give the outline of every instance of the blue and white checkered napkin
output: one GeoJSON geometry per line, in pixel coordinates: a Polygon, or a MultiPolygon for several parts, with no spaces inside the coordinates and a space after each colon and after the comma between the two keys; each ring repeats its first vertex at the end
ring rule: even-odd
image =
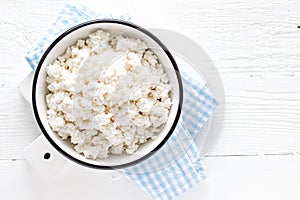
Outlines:
{"type": "MultiPolygon", "coordinates": [[[[160,200],[164,200],[171,199],[190,189],[205,178],[205,173],[200,158],[198,146],[193,142],[194,135],[199,132],[212,114],[213,110],[217,103],[208,93],[207,88],[201,83],[193,79],[186,74],[183,74],[184,97],[182,113],[175,131],[165,145],[156,153],[153,156],[139,164],[128,168],[124,170],[126,177],[139,185],[149,194],[155,199],[160,200]]],[[[106,15],[101,15],[84,6],[70,4],[66,4],[59,14],[51,27],[40,41],[26,54],[25,58],[33,69],[35,69],[41,57],[46,49],[56,37],[69,28],[82,22],[97,18],[110,18],[121,19],[129,21],[130,19],[128,14],[116,16],[106,15]]]]}

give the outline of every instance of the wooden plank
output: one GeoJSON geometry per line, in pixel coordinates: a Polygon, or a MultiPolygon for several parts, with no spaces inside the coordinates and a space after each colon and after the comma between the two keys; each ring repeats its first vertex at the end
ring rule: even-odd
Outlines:
{"type": "MultiPolygon", "coordinates": [[[[299,121],[300,107],[300,97],[298,87],[300,80],[295,78],[290,78],[286,79],[277,79],[275,84],[273,79],[259,80],[226,80],[225,83],[227,112],[222,136],[217,146],[211,155],[246,155],[286,153],[291,153],[300,152],[300,139],[299,135],[300,131],[299,121]]],[[[20,96],[17,92],[12,93],[8,90],[16,90],[16,88],[0,88],[1,93],[0,104],[5,105],[2,109],[0,116],[0,122],[1,138],[0,143],[3,150],[0,153],[0,158],[4,159],[17,158],[21,158],[21,150],[38,136],[39,132],[32,116],[30,106],[20,96]]]]}
{"type": "Polygon", "coordinates": [[[300,2],[297,0],[286,1],[280,0],[273,0],[264,1],[260,0],[252,1],[220,0],[185,1],[184,4],[180,1],[174,1],[170,0],[164,1],[143,1],[133,0],[136,7],[141,9],[147,7],[147,9],[143,9],[143,13],[161,27],[166,28],[180,32],[192,38],[196,41],[206,50],[213,60],[218,68],[223,78],[260,77],[265,78],[272,77],[295,76],[299,77],[300,73],[299,67],[300,39],[298,26],[300,19],[300,2]]]}
{"type": "MultiPolygon", "coordinates": [[[[227,100],[227,117],[222,138],[212,155],[218,155],[286,153],[299,152],[299,103],[299,91],[297,87],[299,83],[299,30],[295,28],[299,18],[299,12],[296,8],[299,2],[295,0],[289,1],[244,2],[237,3],[231,0],[223,1],[187,1],[184,7],[178,1],[146,1],[141,2],[133,1],[136,7],[157,24],[162,21],[169,25],[165,27],[182,32],[198,41],[208,52],[213,59],[224,80],[227,100]],[[157,12],[153,13],[156,8],[157,12]]],[[[38,134],[34,124],[34,120],[30,113],[31,108],[21,98],[17,90],[18,83],[23,79],[30,70],[23,56],[26,50],[46,29],[54,15],[63,2],[55,3],[47,1],[42,3],[35,1],[30,5],[23,1],[16,2],[1,2],[1,30],[0,47],[1,60],[0,69],[0,98],[1,112],[0,117],[1,143],[0,159],[21,158],[20,153],[38,134]],[[17,13],[18,6],[24,8],[17,13]],[[21,21],[15,20],[17,16],[21,21]]]]}
{"type": "MultiPolygon", "coordinates": [[[[171,29],[183,33],[197,41],[209,54],[220,72],[226,92],[227,115],[222,137],[214,151],[205,160],[208,176],[207,180],[178,199],[199,199],[214,200],[249,199],[298,200],[300,195],[300,127],[299,123],[300,105],[300,78],[299,60],[300,50],[300,38],[298,26],[300,22],[300,0],[264,0],[247,1],[225,0],[191,0],[183,2],[172,0],[147,0],[143,1],[131,0],[136,8],[159,27],[171,29]]],[[[0,8],[0,141],[0,175],[2,182],[0,186],[0,199],[59,199],[66,196],[70,199],[102,198],[107,199],[151,199],[136,185],[123,178],[118,181],[111,181],[105,173],[67,166],[55,179],[49,181],[44,180],[29,166],[22,160],[21,153],[24,147],[36,138],[39,132],[30,113],[31,108],[21,97],[17,90],[18,84],[30,71],[23,57],[27,49],[43,34],[64,1],[21,1],[0,1],[0,8]]],[[[80,1],[88,6],[90,1],[80,1]]]]}
{"type": "Polygon", "coordinates": [[[300,152],[300,139],[299,135],[300,131],[299,119],[300,113],[300,90],[298,87],[300,79],[296,78],[268,79],[251,79],[241,80],[228,80],[224,81],[226,97],[226,115],[222,137],[216,148],[211,154],[214,155],[233,155],[241,153],[246,155],[259,154],[286,153],[291,153],[300,152]]]}
{"type": "MultiPolygon", "coordinates": [[[[300,193],[299,189],[300,185],[300,155],[287,155],[283,156],[252,156],[207,158],[205,161],[208,175],[208,179],[177,199],[188,199],[193,200],[200,199],[213,200],[222,199],[226,200],[239,199],[249,200],[256,199],[267,199],[280,200],[285,199],[294,200],[298,200],[300,193]]],[[[0,184],[0,199],[19,199],[21,195],[23,200],[43,199],[47,200],[60,198],[66,196],[71,199],[93,198],[110,199],[115,199],[119,198],[136,200],[141,199],[151,199],[136,185],[123,177],[116,181],[112,181],[107,174],[94,170],[87,170],[81,167],[77,168],[70,165],[66,167],[53,179],[49,181],[43,179],[29,166],[23,161],[18,160],[16,161],[0,161],[0,176],[2,180],[5,180],[5,184],[0,184]]]]}

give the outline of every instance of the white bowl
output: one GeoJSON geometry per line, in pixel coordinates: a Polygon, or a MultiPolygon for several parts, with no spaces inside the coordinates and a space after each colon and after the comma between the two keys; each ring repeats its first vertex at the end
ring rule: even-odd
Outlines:
{"type": "Polygon", "coordinates": [[[163,146],[174,130],[177,124],[181,111],[181,106],[183,97],[183,93],[181,77],[178,68],[174,59],[166,47],[161,42],[161,41],[148,31],[134,24],[118,20],[108,20],[95,20],[86,22],[78,25],[68,30],[61,35],[51,44],[42,57],[36,70],[33,81],[32,95],[33,109],[36,120],[41,130],[50,143],[55,147],[55,149],[71,160],[81,165],[94,168],[103,169],[113,169],[126,167],[137,163],[149,157],[150,156],[163,146]],[[111,155],[107,158],[102,160],[91,160],[76,152],[73,145],[68,140],[64,140],[51,130],[47,120],[47,115],[46,113],[47,107],[45,98],[48,92],[47,88],[45,67],[54,61],[58,56],[63,54],[68,46],[74,45],[78,39],[85,38],[97,29],[101,29],[109,32],[112,34],[116,34],[121,33],[126,36],[133,38],[138,38],[145,41],[158,58],[160,63],[165,67],[165,71],[169,78],[170,82],[173,86],[171,93],[172,105],[168,119],[161,132],[159,133],[157,138],[149,141],[140,146],[134,154],[111,155]]]}

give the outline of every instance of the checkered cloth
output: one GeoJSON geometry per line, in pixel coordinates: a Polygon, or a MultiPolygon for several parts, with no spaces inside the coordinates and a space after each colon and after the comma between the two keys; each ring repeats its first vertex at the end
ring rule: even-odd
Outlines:
{"type": "MultiPolygon", "coordinates": [[[[138,184],[138,185],[155,199],[160,200],[172,199],[177,196],[190,189],[205,178],[205,174],[202,163],[200,159],[199,150],[193,139],[207,121],[212,114],[214,107],[219,103],[210,96],[206,87],[201,83],[193,79],[186,74],[182,73],[184,91],[183,110],[177,126],[171,137],[161,149],[148,159],[134,166],[127,168],[123,171],[127,178],[138,184]]],[[[101,15],[84,6],[72,4],[66,4],[59,13],[52,26],[37,44],[26,54],[25,58],[33,69],[35,69],[41,57],[46,49],[56,37],[69,28],[82,22],[97,18],[112,18],[130,21],[129,14],[121,14],[117,17],[110,15],[112,14],[101,15]]]]}
{"type": "Polygon", "coordinates": [[[100,14],[84,6],[77,4],[69,4],[64,4],[64,6],[57,16],[45,35],[26,53],[25,57],[32,69],[35,69],[39,62],[43,54],[48,47],[57,37],[68,29],[76,25],[84,22],[90,20],[100,18],[110,18],[119,19],[127,21],[131,19],[127,13],[121,14],[114,16],[110,13],[104,14],[100,14]]]}

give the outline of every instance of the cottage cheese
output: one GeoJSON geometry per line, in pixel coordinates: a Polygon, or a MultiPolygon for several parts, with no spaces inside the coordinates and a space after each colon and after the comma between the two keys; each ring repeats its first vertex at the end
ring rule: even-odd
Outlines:
{"type": "Polygon", "coordinates": [[[121,35],[113,36],[101,30],[97,30],[84,40],[80,39],[75,45],[67,48],[64,54],[60,56],[51,64],[46,67],[48,88],[49,93],[46,97],[48,122],[53,131],[63,138],[70,140],[78,153],[82,153],[86,158],[95,159],[104,159],[110,154],[134,153],[140,145],[156,137],[167,120],[171,106],[170,91],[172,87],[164,70],[157,58],[144,41],[127,37],[121,35]]]}

